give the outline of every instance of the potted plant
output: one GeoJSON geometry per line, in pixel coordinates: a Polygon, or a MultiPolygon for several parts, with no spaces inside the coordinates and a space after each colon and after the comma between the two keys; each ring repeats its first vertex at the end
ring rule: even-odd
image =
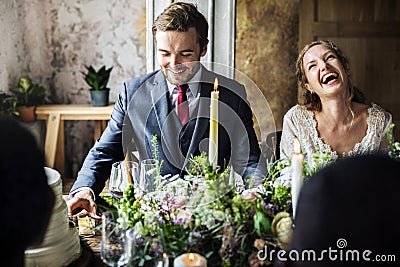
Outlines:
{"type": "Polygon", "coordinates": [[[17,106],[17,99],[15,96],[2,92],[0,92],[0,117],[6,117],[17,116],[20,114],[19,113],[16,108],[17,106]]]}
{"type": "Polygon", "coordinates": [[[10,89],[16,98],[16,108],[19,114],[20,119],[26,122],[30,122],[35,120],[35,112],[36,106],[44,103],[46,95],[46,91],[44,87],[38,84],[32,82],[31,78],[30,79],[28,76],[20,78],[17,86],[13,89],[10,89]]]}
{"type": "Polygon", "coordinates": [[[107,86],[110,76],[111,71],[113,67],[108,68],[108,70],[104,64],[97,72],[92,66],[85,66],[88,72],[82,72],[84,79],[90,88],[91,101],[93,106],[107,106],[109,103],[109,93],[110,89],[107,86]]]}

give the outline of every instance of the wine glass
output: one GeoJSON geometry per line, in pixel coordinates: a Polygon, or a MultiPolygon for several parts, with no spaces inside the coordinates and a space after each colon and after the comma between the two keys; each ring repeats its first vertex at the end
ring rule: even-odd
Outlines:
{"type": "Polygon", "coordinates": [[[119,161],[112,164],[112,166],[109,183],[109,188],[110,192],[115,198],[120,199],[123,197],[123,193],[129,184],[129,174],[131,178],[134,184],[138,166],[137,162],[129,161],[119,161]]]}
{"type": "Polygon", "coordinates": [[[157,178],[158,174],[158,169],[157,171],[158,166],[157,161],[153,159],[146,159],[141,161],[140,166],[139,187],[143,192],[147,193],[151,192],[155,190],[155,179],[157,178]]]}
{"type": "Polygon", "coordinates": [[[102,229],[101,252],[101,258],[106,265],[116,267],[123,266],[128,263],[128,258],[125,252],[125,232],[120,226],[117,221],[116,215],[109,211],[107,211],[102,214],[102,229]]]}

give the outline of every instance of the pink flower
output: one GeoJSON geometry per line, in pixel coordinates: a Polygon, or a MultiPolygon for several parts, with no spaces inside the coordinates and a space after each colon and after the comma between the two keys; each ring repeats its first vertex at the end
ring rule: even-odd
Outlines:
{"type": "Polygon", "coordinates": [[[185,206],[186,202],[186,198],[183,196],[175,196],[170,200],[171,208],[172,209],[179,209],[185,206]]]}
{"type": "Polygon", "coordinates": [[[190,210],[181,209],[176,216],[175,222],[180,222],[177,224],[188,225],[191,221],[192,214],[190,210]]]}
{"type": "Polygon", "coordinates": [[[257,253],[253,253],[249,256],[248,261],[248,263],[250,267],[259,267],[264,265],[264,261],[260,260],[257,255],[257,253]]]}
{"type": "Polygon", "coordinates": [[[165,202],[167,203],[161,206],[163,210],[168,211],[170,212],[181,208],[185,206],[186,202],[187,201],[185,197],[181,196],[175,196],[165,202]]]}

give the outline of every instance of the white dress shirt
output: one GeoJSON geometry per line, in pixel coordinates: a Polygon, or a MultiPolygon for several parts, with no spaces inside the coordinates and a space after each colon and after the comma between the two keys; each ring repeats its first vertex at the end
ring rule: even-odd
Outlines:
{"type": "MultiPolygon", "coordinates": [[[[196,109],[194,108],[197,104],[198,103],[200,94],[199,93],[199,83],[201,75],[202,70],[200,66],[200,68],[197,72],[187,83],[189,87],[188,86],[187,92],[186,92],[189,109],[189,117],[193,116],[192,112],[196,109]]],[[[168,89],[170,93],[170,100],[173,108],[177,113],[177,107],[176,109],[178,98],[178,90],[177,85],[172,84],[167,80],[168,89]]]]}

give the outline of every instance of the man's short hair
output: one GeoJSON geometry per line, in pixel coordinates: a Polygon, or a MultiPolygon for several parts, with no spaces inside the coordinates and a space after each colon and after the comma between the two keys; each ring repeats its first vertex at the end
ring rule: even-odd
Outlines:
{"type": "Polygon", "coordinates": [[[157,31],[173,31],[186,32],[190,27],[194,27],[196,29],[198,36],[198,42],[202,49],[207,42],[208,36],[208,23],[202,13],[200,13],[195,5],[191,3],[175,2],[168,6],[156,19],[153,24],[152,29],[153,36],[155,37],[157,31]]]}

